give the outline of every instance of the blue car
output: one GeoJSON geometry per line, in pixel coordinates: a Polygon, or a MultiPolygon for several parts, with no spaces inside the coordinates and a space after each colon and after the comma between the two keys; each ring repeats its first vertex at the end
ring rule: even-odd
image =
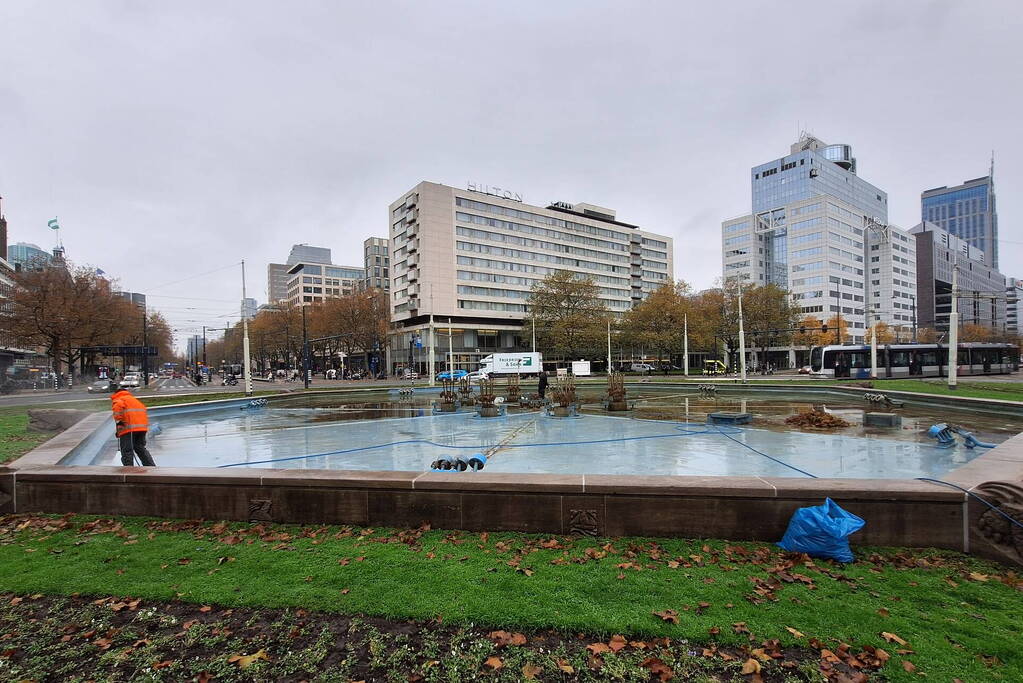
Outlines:
{"type": "Polygon", "coordinates": [[[437,377],[438,380],[443,380],[450,379],[456,381],[468,375],[468,371],[461,369],[457,369],[455,370],[438,372],[437,377]]]}

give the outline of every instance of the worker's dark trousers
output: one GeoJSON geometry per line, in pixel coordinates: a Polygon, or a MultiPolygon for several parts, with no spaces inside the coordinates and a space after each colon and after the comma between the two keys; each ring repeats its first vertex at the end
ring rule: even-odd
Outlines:
{"type": "Polygon", "coordinates": [[[146,447],[146,440],[147,432],[144,431],[128,432],[119,438],[119,446],[121,457],[122,465],[127,466],[133,466],[133,454],[137,456],[142,465],[152,467],[155,463],[146,447]]]}

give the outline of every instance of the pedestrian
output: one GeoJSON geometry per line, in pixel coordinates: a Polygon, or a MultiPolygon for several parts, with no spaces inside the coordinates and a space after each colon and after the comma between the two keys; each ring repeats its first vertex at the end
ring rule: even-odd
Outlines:
{"type": "Polygon", "coordinates": [[[155,463],[146,447],[146,440],[148,429],[148,419],[146,406],[127,390],[122,389],[111,395],[113,415],[115,422],[116,435],[119,440],[119,447],[122,465],[131,466],[134,462],[134,456],[138,456],[142,466],[153,467],[155,463]]]}
{"type": "Polygon", "coordinates": [[[538,386],[538,394],[541,399],[545,399],[545,394],[548,383],[547,374],[545,371],[541,371],[539,375],[538,386]]]}

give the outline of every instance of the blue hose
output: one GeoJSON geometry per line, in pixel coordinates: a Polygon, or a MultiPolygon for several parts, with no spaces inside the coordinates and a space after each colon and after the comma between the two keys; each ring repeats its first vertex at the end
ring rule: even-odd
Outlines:
{"type": "Polygon", "coordinates": [[[1023,524],[1004,512],[996,506],[990,503],[980,496],[960,486],[953,483],[937,479],[924,477],[917,477],[916,480],[934,483],[954,488],[974,498],[998,514],[1006,518],[1009,522],[1018,527],[1023,528],[1023,524]]]}

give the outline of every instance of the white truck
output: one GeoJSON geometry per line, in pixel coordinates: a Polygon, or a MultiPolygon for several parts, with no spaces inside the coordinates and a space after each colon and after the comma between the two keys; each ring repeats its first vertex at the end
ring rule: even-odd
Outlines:
{"type": "Polygon", "coordinates": [[[542,354],[537,352],[528,352],[524,353],[500,353],[488,355],[481,360],[479,374],[486,376],[492,374],[511,374],[536,375],[542,371],[542,354]]]}

